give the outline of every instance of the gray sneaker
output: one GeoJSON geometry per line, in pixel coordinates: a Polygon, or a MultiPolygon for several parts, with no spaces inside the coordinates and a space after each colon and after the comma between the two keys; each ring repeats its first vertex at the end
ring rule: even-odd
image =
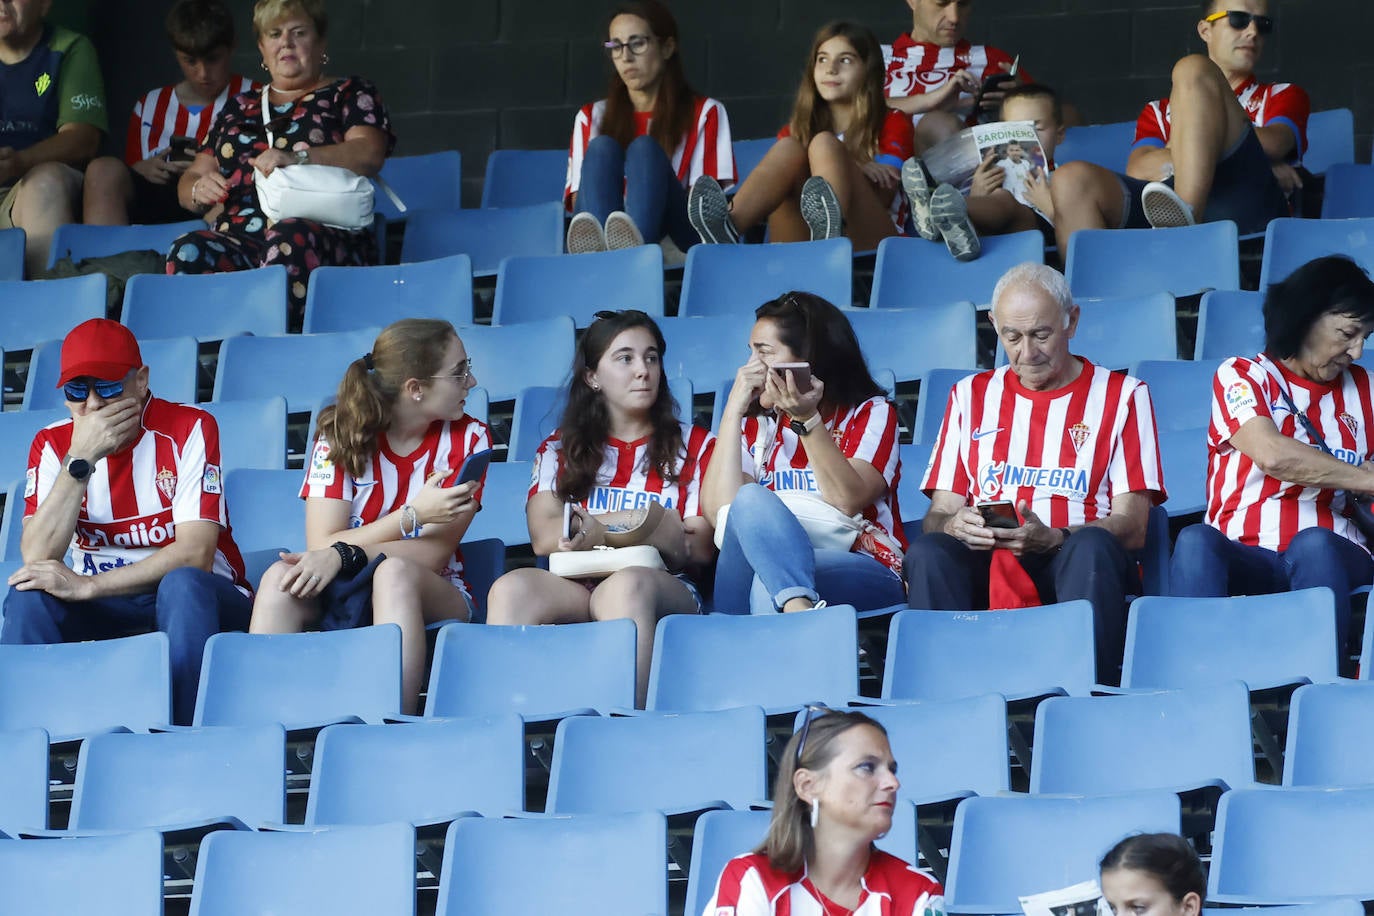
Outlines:
{"type": "Polygon", "coordinates": [[[842,218],[838,199],[832,187],[824,177],[812,176],[804,182],[800,197],[800,206],[801,214],[809,228],[812,241],[832,239],[843,235],[842,218]]]}
{"type": "Polygon", "coordinates": [[[617,210],[609,214],[604,225],[605,242],[607,250],[617,250],[641,246],[645,243],[641,233],[631,216],[625,212],[617,210]]]}
{"type": "Polygon", "coordinates": [[[709,175],[703,175],[694,182],[690,190],[687,203],[689,222],[705,244],[732,244],[739,242],[739,234],[730,217],[729,200],[717,180],[709,175]]]}
{"type": "Polygon", "coordinates": [[[568,254],[603,252],[607,250],[606,240],[601,224],[593,214],[584,211],[576,214],[569,223],[566,240],[566,246],[568,254]]]}
{"type": "Polygon", "coordinates": [[[1142,208],[1147,220],[1153,228],[1164,228],[1194,225],[1195,221],[1191,208],[1176,192],[1173,188],[1162,182],[1150,182],[1142,189],[1141,196],[1142,208]]]}
{"type": "Polygon", "coordinates": [[[909,201],[913,223],[919,236],[929,241],[940,241],[940,234],[933,221],[931,214],[931,186],[923,164],[919,158],[911,157],[904,162],[901,172],[902,187],[909,201]]]}
{"type": "Polygon", "coordinates": [[[955,186],[946,183],[938,186],[931,196],[931,214],[933,222],[951,254],[960,261],[972,261],[981,255],[981,241],[969,217],[965,198],[955,186]]]}

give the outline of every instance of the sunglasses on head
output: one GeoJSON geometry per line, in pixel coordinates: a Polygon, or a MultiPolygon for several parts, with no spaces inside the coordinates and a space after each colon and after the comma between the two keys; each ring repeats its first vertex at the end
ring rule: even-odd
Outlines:
{"type": "Polygon", "coordinates": [[[808,704],[805,708],[805,716],[798,741],[794,765],[796,767],[800,767],[809,733],[812,721],[816,716],[825,714],[831,711],[828,707],[808,704]]]}
{"type": "Polygon", "coordinates": [[[1253,20],[1259,35],[1266,35],[1272,32],[1274,25],[1274,19],[1270,16],[1254,14],[1245,11],[1229,10],[1223,10],[1205,17],[1204,22],[1215,22],[1225,17],[1230,26],[1237,31],[1244,31],[1253,20]]]}
{"type": "Polygon", "coordinates": [[[88,399],[92,388],[99,397],[106,400],[118,397],[124,392],[124,380],[111,381],[101,380],[74,380],[62,386],[65,399],[71,402],[83,402],[88,399]]]}

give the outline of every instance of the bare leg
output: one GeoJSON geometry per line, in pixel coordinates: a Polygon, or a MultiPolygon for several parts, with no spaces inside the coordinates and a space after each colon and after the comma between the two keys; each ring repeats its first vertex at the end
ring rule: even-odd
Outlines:
{"type": "MultiPolygon", "coordinates": [[[[825,178],[835,191],[846,225],[846,233],[851,240],[856,251],[872,251],[883,238],[897,234],[897,230],[883,202],[882,192],[873,186],[842,142],[832,132],[822,132],[813,138],[808,150],[810,173],[825,178]]],[[[892,191],[887,193],[887,200],[891,200],[892,194],[901,193],[899,184],[894,184],[892,191]]]]}
{"type": "Polygon", "coordinates": [[[926,112],[915,126],[914,143],[915,152],[918,157],[930,148],[959,133],[965,126],[963,119],[951,112],[943,111],[926,112]]]}
{"type": "Polygon", "coordinates": [[[373,621],[378,624],[393,623],[400,625],[402,633],[402,713],[415,714],[418,710],[418,699],[425,667],[426,649],[425,623],[449,620],[467,621],[469,614],[468,605],[461,592],[448,581],[427,568],[410,560],[390,556],[378,565],[373,575],[372,588],[373,621]]]}
{"type": "Polygon", "coordinates": [[[129,221],[129,208],[132,203],[134,191],[131,171],[122,161],[114,157],[101,157],[91,162],[86,170],[83,198],[83,220],[86,224],[103,225],[127,225],[129,221]]]}
{"type": "Polygon", "coordinates": [[[993,235],[1038,228],[1037,217],[1032,209],[1023,205],[1009,192],[1004,189],[999,189],[990,195],[981,197],[968,197],[967,204],[970,218],[981,235],[993,235]]]}
{"type": "Polygon", "coordinates": [[[1220,69],[1204,55],[1190,55],[1180,60],[1173,69],[1169,108],[1172,127],[1168,146],[1174,167],[1174,189],[1199,219],[1204,212],[1212,186],[1216,167],[1227,150],[1241,140],[1251,124],[1220,69]]]}
{"type": "Polygon", "coordinates": [[[305,627],[319,618],[320,612],[317,600],[297,598],[280,588],[284,575],[294,567],[290,564],[278,560],[265,572],[256,593],[249,629],[249,633],[296,633],[304,631],[305,627]]]}
{"type": "Polygon", "coordinates": [[[52,237],[57,226],[76,221],[76,209],[82,185],[82,175],[64,164],[50,162],[39,165],[28,172],[22,180],[12,212],[12,222],[26,231],[25,264],[27,276],[33,277],[46,268],[52,237]]]}
{"type": "Polygon", "coordinates": [[[731,220],[737,229],[743,232],[768,219],[772,241],[795,241],[809,239],[809,230],[801,217],[798,202],[801,185],[809,175],[807,157],[801,145],[794,139],[787,137],[777,141],[746,179],[734,196],[731,212],[731,220]]]}
{"type": "Polygon", "coordinates": [[[1121,226],[1124,215],[1122,187],[1116,175],[1103,167],[1084,161],[1067,162],[1054,171],[1050,186],[1055,215],[1055,233],[1061,261],[1067,257],[1069,236],[1079,229],[1115,228],[1121,226]]]}
{"type": "Polygon", "coordinates": [[[656,625],[659,618],[671,613],[697,613],[696,603],[686,586],[667,572],[640,567],[624,569],[611,575],[598,586],[591,596],[591,616],[597,620],[626,618],[634,621],[637,629],[636,706],[643,709],[646,700],[656,625]]]}
{"type": "Polygon", "coordinates": [[[536,625],[562,623],[586,622],[591,620],[590,592],[578,583],[537,568],[521,568],[507,573],[495,581],[488,592],[488,625],[536,625]]]}

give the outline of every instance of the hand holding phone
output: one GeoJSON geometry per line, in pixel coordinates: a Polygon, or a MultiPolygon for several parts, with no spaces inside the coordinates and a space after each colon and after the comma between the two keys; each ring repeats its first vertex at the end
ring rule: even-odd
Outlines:
{"type": "Polygon", "coordinates": [[[770,368],[777,376],[779,381],[785,388],[786,382],[786,373],[791,372],[796,388],[800,394],[810,390],[812,386],[811,367],[808,362],[791,362],[785,363],[779,362],[771,364],[770,368]]]}
{"type": "Polygon", "coordinates": [[[193,137],[178,135],[171,138],[168,156],[168,160],[174,162],[189,162],[195,158],[197,145],[193,137]]]}
{"type": "Polygon", "coordinates": [[[486,449],[467,456],[455,480],[455,486],[467,483],[480,481],[485,473],[494,453],[494,449],[486,449]]]}
{"type": "Polygon", "coordinates": [[[1013,529],[1020,527],[1020,523],[1013,502],[1005,500],[999,500],[980,504],[976,507],[983,519],[985,526],[990,528],[1013,529]]]}

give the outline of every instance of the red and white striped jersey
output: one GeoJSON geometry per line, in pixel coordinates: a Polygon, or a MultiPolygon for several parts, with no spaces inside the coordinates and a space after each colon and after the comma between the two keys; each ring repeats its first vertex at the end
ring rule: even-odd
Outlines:
{"type": "MultiPolygon", "coordinates": [[[[657,502],[687,518],[701,515],[700,485],[717,440],[709,431],[683,422],[681,426],[684,448],[676,470],[680,478],[674,483],[664,480],[659,471],[648,467],[648,437],[631,442],[608,438],[602,464],[597,473],[597,483],[581,505],[594,515],[639,508],[650,502],[657,502]]],[[[534,459],[529,498],[542,491],[555,492],[562,466],[561,441],[556,430],[540,446],[534,459]]]]}
{"type": "MultiPolygon", "coordinates": [[[[876,395],[841,413],[837,411],[821,417],[838,449],[848,458],[862,460],[872,465],[887,482],[887,490],[877,501],[863,509],[862,516],[883,530],[905,550],[907,545],[901,525],[897,494],[901,471],[900,452],[898,446],[898,416],[894,405],[883,397],[876,395]]],[[[801,437],[791,429],[787,420],[780,421],[770,412],[754,417],[745,417],[742,426],[742,466],[758,483],[776,492],[789,491],[820,492],[801,437]]],[[[901,556],[873,554],[864,549],[861,539],[855,543],[855,551],[868,553],[900,574],[901,556]]]]}
{"type": "Polygon", "coordinates": [[[124,158],[127,165],[131,165],[149,158],[156,152],[169,148],[173,136],[188,136],[194,138],[198,146],[203,143],[214,121],[227,100],[243,92],[259,91],[258,85],[244,77],[233,74],[225,88],[212,103],[194,111],[182,105],[172,85],[148,91],[135,105],[129,117],[124,158]]]}
{"type": "MultiPolygon", "coordinates": [[[[890,98],[901,98],[924,94],[938,90],[948,82],[951,72],[968,69],[976,73],[980,81],[990,76],[1005,73],[1000,64],[1012,65],[1013,57],[1000,49],[984,45],[972,45],[966,39],[951,47],[942,47],[933,43],[915,41],[907,32],[891,44],[882,46],[885,66],[884,95],[890,98]]],[[[1025,70],[1018,68],[1018,75],[1026,82],[1034,82],[1025,70]]],[[[962,93],[961,97],[966,103],[972,99],[971,93],[962,93]]],[[[968,124],[976,123],[976,113],[971,113],[968,124]]],[[[912,115],[913,123],[918,122],[923,115],[912,115]]]]}
{"type": "MultiPolygon", "coordinates": [[[[914,154],[914,132],[911,119],[902,113],[894,110],[888,110],[877,140],[877,147],[873,155],[873,161],[888,164],[900,170],[903,163],[914,154]]],[[[899,186],[888,205],[889,214],[899,232],[903,232],[909,210],[909,201],[899,186]]],[[[777,135],[778,140],[791,135],[790,123],[780,129],[777,135]]],[[[837,138],[844,140],[844,133],[839,133],[837,138]]]]}
{"type": "MultiPolygon", "coordinates": [[[[372,454],[365,480],[356,479],[330,460],[330,443],[321,436],[314,444],[300,495],[302,499],[320,498],[344,500],[350,503],[349,527],[361,527],[399,509],[411,501],[435,469],[447,469],[450,473],[442,482],[442,486],[452,486],[464,460],[470,455],[492,447],[487,424],[469,416],[453,421],[436,420],[427,431],[420,445],[410,454],[402,456],[392,451],[384,433],[379,434],[377,450],[372,454]]],[[[470,591],[463,576],[462,550],[456,547],[451,562],[437,573],[470,596],[470,591]]],[[[473,496],[480,502],[485,481],[485,474],[473,496]]]]}
{"type": "Polygon", "coordinates": [[[1048,392],[1025,389],[1009,366],[986,371],[959,381],[949,395],[944,420],[921,487],[929,494],[938,489],[964,496],[969,506],[993,500],[1028,501],[1033,512],[1049,527],[1081,525],[1110,515],[1112,497],[1130,492],[1148,492],[1156,505],[1166,499],[1152,403],[1146,384],[1122,372],[1107,370],[1079,357],[1083,370],[1071,384],[1048,392]]]}
{"type": "MultiPolygon", "coordinates": [[[[143,407],[141,436],[130,446],[95,463],[77,519],[71,547],[75,573],[93,575],[143,560],[175,541],[178,522],[209,521],[221,526],[211,572],[230,579],[246,595],[251,595],[241,556],[232,538],[223,492],[218,426],[212,415],[201,409],[150,397],[143,407]]],[[[32,442],[25,484],[25,518],[31,517],[52,489],[70,449],[74,424],[67,418],[41,430],[32,442]]]]}
{"type": "Polygon", "coordinates": [[[1290,484],[1267,475],[1245,454],[1231,445],[1230,438],[1247,422],[1256,417],[1269,417],[1282,434],[1309,445],[1313,442],[1280,393],[1285,387],[1297,408],[1305,414],[1338,459],[1359,466],[1374,454],[1369,432],[1374,420],[1374,386],[1366,369],[1354,364],[1329,385],[1302,379],[1264,353],[1252,358],[1235,357],[1222,363],[1213,379],[1209,448],[1206,522],[1236,541],[1283,552],[1293,537],[1304,528],[1321,525],[1360,545],[1366,542],[1354,524],[1346,518],[1344,491],[1290,484]]]}
{"type": "MultiPolygon", "coordinates": [[[[731,134],[726,110],[718,100],[698,95],[695,101],[693,127],[680,141],[673,154],[671,163],[680,183],[687,188],[702,175],[711,175],[724,187],[730,187],[736,177],[731,134]]],[[[564,197],[565,205],[571,213],[574,195],[579,188],[583,159],[589,142],[601,133],[601,124],[606,104],[604,99],[582,107],[576,115],[570,146],[564,197]]],[[[650,112],[636,112],[636,137],[648,134],[652,118],[650,112]]]]}
{"type": "Polygon", "coordinates": [[[905,862],[881,850],[874,850],[862,880],[858,907],[851,911],[841,908],[837,902],[824,900],[804,872],[781,873],[772,868],[765,854],[755,853],[738,856],[728,862],[718,880],[714,894],[703,910],[704,916],[823,916],[835,912],[852,912],[853,916],[944,916],[943,888],[931,877],[905,862]]]}
{"type": "MultiPolygon", "coordinates": [[[[1254,75],[1234,89],[1237,98],[1255,126],[1261,127],[1279,123],[1287,125],[1295,134],[1295,149],[1289,156],[1290,161],[1300,161],[1307,147],[1307,124],[1310,111],[1310,101],[1306,92],[1298,85],[1287,83],[1261,84],[1254,75]]],[[[1138,118],[1133,149],[1144,146],[1161,147],[1167,145],[1171,132],[1171,122],[1168,98],[1148,103],[1138,118]]]]}

